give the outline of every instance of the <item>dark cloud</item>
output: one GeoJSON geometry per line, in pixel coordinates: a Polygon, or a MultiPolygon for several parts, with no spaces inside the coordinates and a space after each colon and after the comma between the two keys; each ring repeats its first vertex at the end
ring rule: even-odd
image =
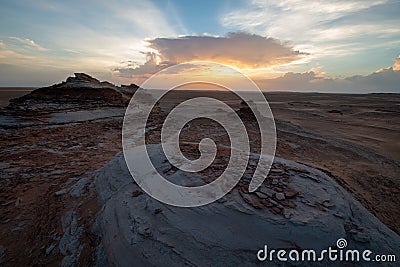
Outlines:
{"type": "Polygon", "coordinates": [[[262,68],[289,63],[300,58],[308,54],[293,50],[293,47],[276,39],[242,32],[230,33],[223,37],[203,36],[187,36],[176,38],[158,38],[148,41],[150,47],[159,53],[147,53],[147,61],[142,65],[132,68],[121,68],[115,69],[123,75],[139,75],[152,74],[166,67],[183,62],[198,61],[213,61],[228,64],[242,68],[262,68]]]}
{"type": "Polygon", "coordinates": [[[361,93],[384,92],[400,93],[400,71],[396,71],[391,67],[365,76],[358,75],[342,79],[336,78],[337,79],[320,77],[315,72],[295,73],[287,73],[281,77],[273,79],[256,80],[255,82],[259,85],[260,89],[267,91],[286,91],[319,92],[325,92],[338,93],[342,92],[353,93],[361,93]]]}

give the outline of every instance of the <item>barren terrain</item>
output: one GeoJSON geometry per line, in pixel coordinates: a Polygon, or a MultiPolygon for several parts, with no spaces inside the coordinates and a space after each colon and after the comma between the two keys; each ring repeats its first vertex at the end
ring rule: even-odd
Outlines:
{"type": "MultiPolygon", "coordinates": [[[[102,242],[96,224],[96,215],[103,206],[98,195],[106,192],[95,188],[96,171],[106,164],[114,155],[121,151],[121,130],[124,108],[103,104],[91,106],[64,106],[64,110],[53,107],[48,111],[30,112],[3,110],[0,119],[1,138],[0,143],[0,251],[1,263],[6,266],[75,264],[90,265],[99,262],[98,247],[102,242]]],[[[399,209],[400,181],[398,176],[400,172],[399,108],[400,94],[374,94],[364,95],[301,93],[274,93],[265,93],[274,114],[278,139],[276,157],[303,164],[320,170],[333,179],[358,200],[381,221],[398,234],[400,233],[400,213],[399,209]]],[[[287,197],[283,200],[271,196],[271,201],[256,199],[244,189],[243,182],[238,185],[238,193],[249,206],[257,209],[265,206],[272,214],[285,216],[287,210],[296,209],[298,191],[292,188],[286,189],[290,182],[301,170],[279,172],[285,164],[277,160],[275,176],[283,177],[283,181],[268,180],[266,187],[287,197]]],[[[224,100],[232,105],[244,118],[246,111],[235,96],[222,92],[180,91],[172,94],[160,103],[161,111],[153,116],[152,129],[148,135],[148,143],[157,143],[157,136],[163,114],[183,99],[207,94],[224,100]]],[[[206,170],[201,175],[209,180],[224,166],[217,162],[211,172],[206,170]]],[[[200,121],[193,126],[192,130],[214,126],[200,121]]],[[[257,150],[257,132],[254,128],[250,133],[254,144],[253,149],[257,150]]],[[[188,145],[182,149],[196,156],[196,149],[188,145]]],[[[188,133],[185,141],[195,141],[199,136],[188,133]]],[[[168,167],[162,170],[167,176],[176,171],[168,167]]],[[[133,199],[143,193],[135,188],[132,193],[133,199]]],[[[252,125],[251,116],[246,119],[251,129],[252,125]]],[[[220,148],[223,157],[228,155],[220,148]]],[[[320,207],[321,212],[328,207],[320,207]]]]}

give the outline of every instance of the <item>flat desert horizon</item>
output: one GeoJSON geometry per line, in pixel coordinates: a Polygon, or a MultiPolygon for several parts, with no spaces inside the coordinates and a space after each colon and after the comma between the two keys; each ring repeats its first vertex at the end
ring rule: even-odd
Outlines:
{"type": "Polygon", "coordinates": [[[0,109],[9,105],[9,100],[15,98],[17,98],[29,93],[30,92],[37,88],[38,87],[0,87],[0,109]]]}

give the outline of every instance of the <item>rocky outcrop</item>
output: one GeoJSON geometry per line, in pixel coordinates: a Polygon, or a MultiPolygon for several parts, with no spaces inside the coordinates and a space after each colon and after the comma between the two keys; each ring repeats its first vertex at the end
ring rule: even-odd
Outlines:
{"type": "Polygon", "coordinates": [[[119,87],[107,82],[102,82],[84,73],[75,73],[75,77],[68,77],[65,82],[64,82],[47,87],[39,88],[24,96],[10,101],[9,110],[30,111],[42,111],[66,109],[99,107],[106,106],[125,106],[128,104],[131,97],[137,89],[139,87],[134,84],[119,87]]]}
{"type": "MultiPolygon", "coordinates": [[[[101,210],[97,217],[97,229],[102,242],[98,248],[98,266],[130,266],[134,265],[175,266],[189,265],[200,266],[222,266],[229,265],[252,266],[260,264],[256,256],[258,251],[265,245],[270,249],[300,250],[313,249],[319,252],[331,246],[335,246],[338,239],[343,238],[347,240],[347,249],[370,250],[378,254],[395,254],[400,244],[400,237],[375,217],[328,175],[322,171],[288,160],[276,158],[272,173],[276,176],[287,177],[285,190],[278,192],[281,179],[266,180],[256,193],[250,193],[240,184],[223,198],[209,205],[193,208],[178,208],[161,203],[144,193],[133,180],[126,165],[123,155],[119,153],[105,166],[97,171],[95,183],[101,210]],[[285,205],[289,198],[292,203],[289,207],[285,205]],[[269,185],[277,183],[276,190],[269,185]]],[[[157,145],[148,145],[149,156],[159,171],[169,167],[161,153],[161,147],[157,145]]],[[[167,176],[170,181],[183,181],[188,184],[201,178],[197,175],[176,171],[167,176]]],[[[341,262],[330,262],[325,256],[325,261],[317,263],[313,262],[313,266],[326,266],[328,262],[334,266],[343,266],[341,262]]],[[[283,262],[274,262],[273,266],[288,266],[283,262]]],[[[354,262],[354,266],[363,266],[363,263],[354,262]]],[[[308,266],[307,262],[300,266],[308,266]]]]}
{"type": "Polygon", "coordinates": [[[68,77],[66,81],[66,83],[81,83],[85,82],[92,83],[99,83],[99,80],[96,79],[87,74],[83,73],[74,73],[75,76],[73,77],[68,77]]]}
{"type": "Polygon", "coordinates": [[[134,94],[139,87],[139,86],[135,84],[131,84],[129,85],[120,85],[122,86],[117,89],[122,92],[127,95],[132,96],[134,94]]]}

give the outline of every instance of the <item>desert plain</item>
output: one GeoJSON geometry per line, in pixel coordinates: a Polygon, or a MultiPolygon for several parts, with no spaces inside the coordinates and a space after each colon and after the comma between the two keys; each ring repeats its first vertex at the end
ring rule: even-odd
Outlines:
{"type": "MultiPolygon", "coordinates": [[[[82,74],[78,74],[59,85],[30,92],[33,89],[4,89],[1,94],[0,132],[2,137],[0,141],[0,263],[5,266],[50,265],[117,265],[170,263],[195,265],[210,264],[206,253],[219,252],[216,259],[219,264],[240,262],[253,263],[260,244],[249,229],[248,235],[225,247],[217,242],[235,241],[233,236],[243,231],[245,226],[251,223],[262,227],[264,221],[287,243],[282,243],[272,230],[265,230],[261,236],[276,239],[273,244],[301,249],[310,243],[301,243],[301,237],[295,235],[291,241],[292,232],[301,229],[319,246],[325,245],[323,239],[332,236],[331,244],[337,239],[336,232],[344,234],[349,242],[361,246],[383,247],[394,251],[399,248],[400,218],[399,204],[400,188],[400,115],[400,94],[341,94],[278,92],[264,92],[274,116],[277,136],[276,159],[269,175],[259,192],[251,193],[247,191],[248,178],[244,177],[230,194],[213,204],[191,211],[162,204],[148,196],[134,183],[126,169],[122,156],[121,131],[126,105],[137,87],[117,87],[82,74]],[[232,232],[217,234],[205,223],[213,213],[217,218],[213,223],[217,230],[231,224],[232,232]],[[313,240],[321,233],[321,240],[313,240]],[[182,226],[182,221],[193,227],[182,226]],[[201,253],[193,253],[196,247],[201,253]],[[232,253],[236,255],[228,261],[232,253]]],[[[230,104],[246,122],[253,149],[257,151],[258,133],[252,116],[237,96],[228,91],[178,90],[170,93],[160,101],[158,109],[152,114],[147,135],[147,143],[154,156],[158,155],[159,132],[166,114],[182,100],[199,96],[208,96],[223,100],[230,104]]],[[[223,145],[227,136],[219,126],[207,121],[198,120],[182,133],[182,151],[194,159],[198,152],[195,142],[202,138],[199,133],[206,131],[223,145]]],[[[226,159],[229,155],[224,145],[218,149],[219,156],[211,167],[200,173],[197,178],[209,182],[226,167],[226,159]]],[[[162,174],[178,181],[186,176],[163,159],[155,156],[154,163],[162,174]]],[[[247,167],[250,176],[254,162],[247,167]]]]}

